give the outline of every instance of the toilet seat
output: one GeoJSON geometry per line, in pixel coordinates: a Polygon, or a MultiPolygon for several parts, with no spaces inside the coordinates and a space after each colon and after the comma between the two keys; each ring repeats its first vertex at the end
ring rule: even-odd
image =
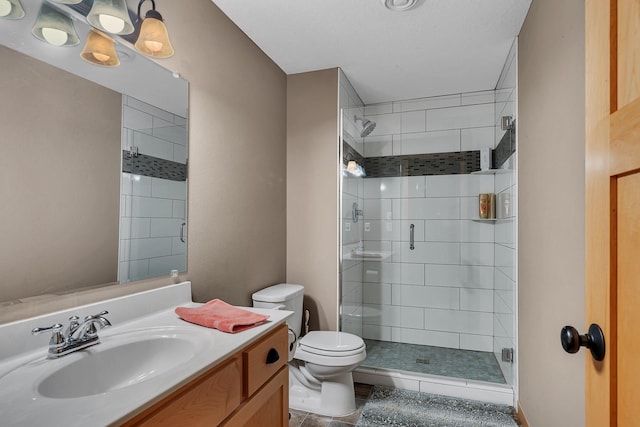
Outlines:
{"type": "Polygon", "coordinates": [[[312,331],[299,340],[299,349],[303,349],[306,352],[322,356],[337,357],[345,357],[359,354],[365,349],[365,343],[361,338],[355,335],[348,333],[332,331],[312,331]]]}
{"type": "Polygon", "coordinates": [[[342,367],[346,366],[357,365],[363,361],[366,357],[366,348],[364,343],[360,337],[348,333],[331,331],[313,331],[303,337],[299,342],[294,358],[306,362],[329,367],[342,367]]]}

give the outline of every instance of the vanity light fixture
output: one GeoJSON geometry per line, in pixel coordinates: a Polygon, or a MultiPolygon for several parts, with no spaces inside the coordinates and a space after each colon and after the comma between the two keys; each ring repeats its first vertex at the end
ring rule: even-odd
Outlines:
{"type": "Polygon", "coordinates": [[[40,40],[51,44],[55,46],[75,46],[79,44],[79,38],[77,34],[72,21],[70,17],[51,5],[46,0],[43,1],[34,26],[31,33],[40,40]]]}
{"type": "Polygon", "coordinates": [[[16,20],[22,19],[25,15],[24,10],[19,0],[0,0],[0,18],[16,20]]]}
{"type": "Polygon", "coordinates": [[[134,32],[134,27],[129,15],[127,5],[125,0],[94,0],[93,4],[86,18],[90,25],[104,32],[119,35],[127,35],[134,32]]]}
{"type": "Polygon", "coordinates": [[[146,12],[144,20],[141,17],[141,6],[147,0],[140,0],[138,7],[138,21],[141,20],[140,31],[139,35],[135,44],[135,48],[140,52],[148,56],[158,58],[166,58],[174,55],[174,50],[171,44],[166,26],[160,13],[156,11],[155,0],[151,0],[152,8],[146,12]]]}
{"type": "Polygon", "coordinates": [[[113,39],[101,32],[95,29],[91,29],[86,41],[85,46],[80,56],[85,60],[93,64],[108,67],[114,67],[119,66],[120,62],[115,49],[115,43],[113,39]]]}

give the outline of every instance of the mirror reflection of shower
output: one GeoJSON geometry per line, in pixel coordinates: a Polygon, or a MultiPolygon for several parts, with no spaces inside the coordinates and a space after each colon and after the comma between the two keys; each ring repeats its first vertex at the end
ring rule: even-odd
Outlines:
{"type": "Polygon", "coordinates": [[[354,116],[354,121],[356,122],[360,121],[362,124],[362,129],[360,133],[360,137],[366,137],[370,135],[376,127],[376,123],[368,119],[361,118],[357,116],[354,116]]]}
{"type": "Polygon", "coordinates": [[[357,223],[360,217],[364,218],[363,210],[357,208],[359,208],[357,201],[352,204],[352,219],[354,223],[357,223]]]}

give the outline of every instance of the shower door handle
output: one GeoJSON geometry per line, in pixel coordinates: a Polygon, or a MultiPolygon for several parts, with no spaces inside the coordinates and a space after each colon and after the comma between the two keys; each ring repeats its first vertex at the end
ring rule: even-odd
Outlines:
{"type": "Polygon", "coordinates": [[[183,222],[180,227],[180,231],[179,236],[181,242],[186,243],[186,242],[184,239],[184,231],[186,224],[186,222],[183,222]]]}
{"type": "Polygon", "coordinates": [[[410,250],[414,250],[415,249],[414,240],[414,232],[415,226],[416,225],[412,224],[410,226],[410,250]]]}

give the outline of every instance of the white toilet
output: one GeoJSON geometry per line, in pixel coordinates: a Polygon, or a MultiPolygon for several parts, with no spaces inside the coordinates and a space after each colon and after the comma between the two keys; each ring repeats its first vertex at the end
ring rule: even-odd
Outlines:
{"type": "MultiPolygon", "coordinates": [[[[289,356],[289,404],[290,408],[328,416],[344,416],[356,410],[352,372],[366,357],[366,349],[364,341],[358,336],[344,332],[330,331],[313,331],[298,340],[289,356]]],[[[302,321],[304,286],[292,284],[277,284],[252,294],[254,307],[282,309],[293,311],[294,315],[288,323],[289,328],[299,337],[302,321]]]]}

